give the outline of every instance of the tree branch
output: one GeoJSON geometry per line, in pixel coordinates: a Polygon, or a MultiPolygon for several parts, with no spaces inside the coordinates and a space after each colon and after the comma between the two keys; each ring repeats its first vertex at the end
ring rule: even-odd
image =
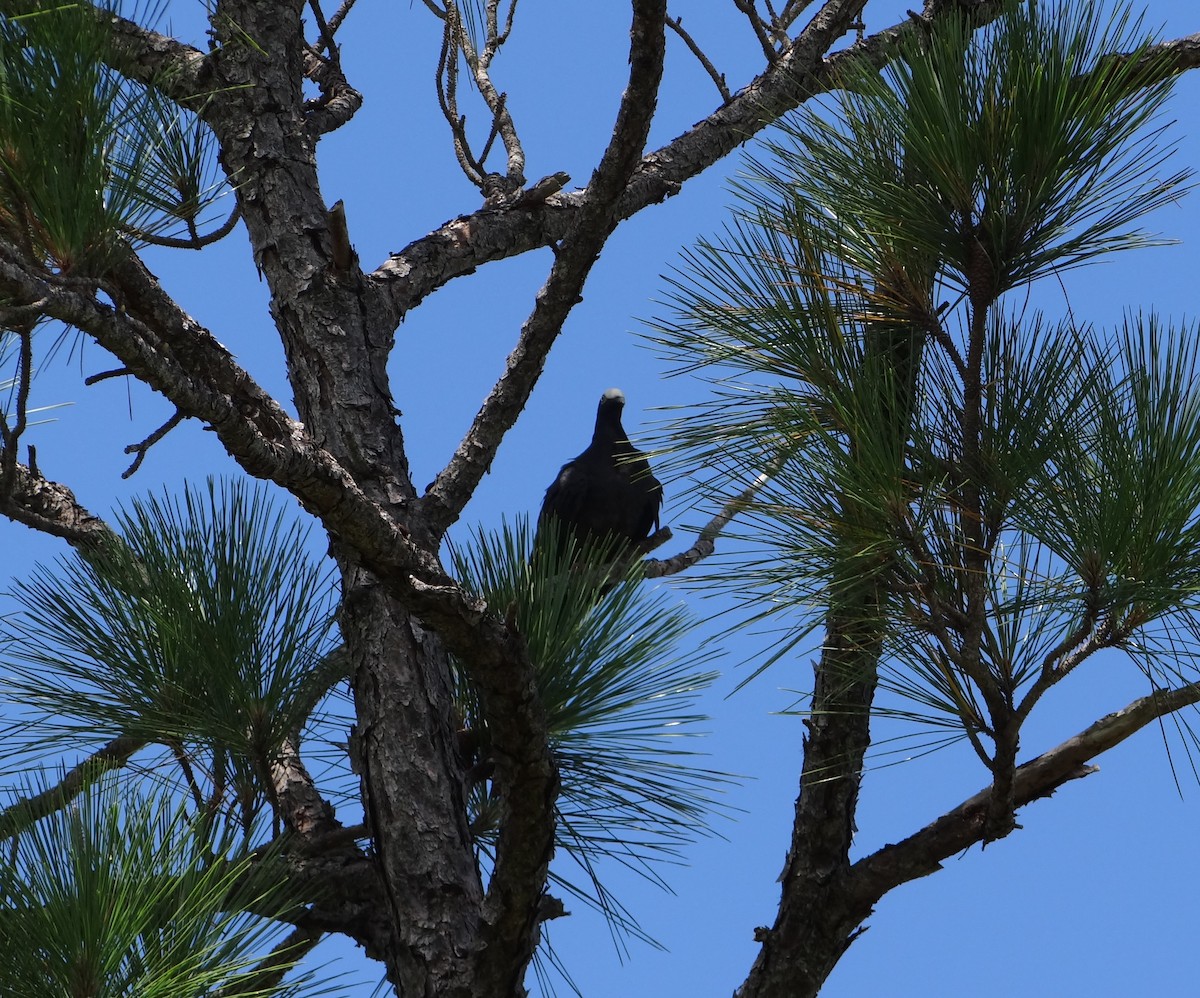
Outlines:
{"type": "Polygon", "coordinates": [[[341,831],[343,826],[335,817],[333,808],[319,793],[299,754],[299,747],[295,739],[287,739],[279,748],[274,758],[270,760],[268,773],[273,803],[288,829],[307,841],[341,831]]]}
{"type": "Polygon", "coordinates": [[[577,303],[590,270],[617,221],[616,205],[637,163],[647,137],[655,108],[665,52],[665,5],[654,0],[635,1],[630,78],[618,112],[612,138],[588,186],[585,199],[561,243],[549,275],[507,361],[506,370],[490,392],[447,467],[441,471],[421,503],[427,522],[439,537],[456,520],[494,458],[502,438],[516,421],[541,373],[547,355],[572,307],[577,303]]]}
{"type": "Polygon", "coordinates": [[[656,578],[676,574],[685,570],[714,553],[716,539],[725,529],[737,513],[744,511],[748,504],[771,478],[771,473],[765,472],[759,474],[741,494],[727,502],[722,508],[700,531],[695,542],[690,548],[667,559],[649,559],[644,564],[645,578],[656,578]]]}
{"type": "Polygon", "coordinates": [[[30,797],[22,799],[0,813],[0,842],[19,834],[35,822],[67,806],[105,773],[122,767],[146,742],[133,736],[123,735],[114,739],[67,772],[58,784],[30,797]]]}
{"type": "MultiPolygon", "coordinates": [[[[992,787],[981,791],[921,830],[898,843],[887,846],[855,863],[850,872],[850,894],[862,920],[885,893],[902,884],[938,871],[942,861],[983,840],[992,787]]],[[[1173,690],[1151,693],[1100,719],[1070,739],[1016,768],[1011,797],[1018,808],[1051,794],[1069,780],[1086,776],[1098,770],[1088,763],[1164,715],[1200,702],[1200,683],[1194,683],[1173,690]]]]}
{"type": "MultiPolygon", "coordinates": [[[[776,116],[836,87],[848,64],[857,59],[879,68],[889,61],[901,40],[917,30],[925,31],[945,11],[939,10],[915,20],[908,18],[824,59],[827,48],[851,26],[855,17],[841,4],[827,4],[773,65],[735,94],[731,100],[672,141],[644,156],[617,208],[621,220],[679,193],[685,182],[698,175],[758,133],[776,116]]],[[[492,260],[508,258],[555,242],[563,237],[588,194],[583,191],[553,198],[542,213],[483,210],[456,218],[390,256],[368,277],[372,286],[399,318],[440,287],[492,260]]],[[[1200,66],[1200,33],[1153,46],[1144,57],[1161,72],[1181,73],[1200,66]]],[[[972,8],[976,23],[982,25],[998,17],[1004,4],[989,0],[972,8]]]]}
{"type": "MultiPolygon", "coordinates": [[[[113,47],[112,67],[133,80],[153,85],[163,93],[180,103],[189,103],[205,92],[206,54],[169,36],[161,34],[105,9],[82,3],[82,7],[89,7],[98,22],[110,31],[113,47]]],[[[46,6],[39,0],[0,0],[0,14],[11,17],[38,12],[46,6]]]]}
{"type": "Polygon", "coordinates": [[[4,490],[0,490],[0,513],[15,521],[45,533],[62,538],[80,551],[95,551],[116,537],[105,522],[82,506],[68,487],[47,479],[34,469],[19,463],[14,466],[12,477],[4,490]]]}
{"type": "MultiPolygon", "coordinates": [[[[909,19],[825,60],[824,55],[833,41],[844,33],[864,1],[830,0],[778,61],[715,112],[672,141],[642,157],[617,205],[618,221],[680,192],[684,182],[698,175],[765,127],[772,116],[797,106],[806,99],[833,89],[846,59],[864,58],[881,67],[890,57],[900,39],[916,29],[909,19]]],[[[591,196],[589,189],[551,199],[544,213],[484,210],[452,220],[390,257],[368,278],[377,294],[384,297],[397,315],[403,315],[439,287],[489,261],[511,257],[562,240],[591,196]]]]}
{"type": "Polygon", "coordinates": [[[682,26],[682,17],[668,18],[666,23],[676,34],[700,63],[702,67],[713,81],[718,90],[723,102],[730,102],[732,94],[727,85],[724,74],[719,73],[711,61],[692,37],[682,26]]]}

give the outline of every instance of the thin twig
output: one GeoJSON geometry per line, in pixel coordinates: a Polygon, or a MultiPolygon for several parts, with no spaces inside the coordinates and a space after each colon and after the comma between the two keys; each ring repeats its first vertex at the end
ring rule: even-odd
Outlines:
{"type": "Polygon", "coordinates": [[[753,0],[734,0],[735,7],[745,14],[766,57],[769,64],[774,64],[778,59],[780,54],[773,45],[768,33],[768,27],[755,8],[753,0]]]}
{"type": "Polygon", "coordinates": [[[91,386],[106,380],[115,378],[132,376],[132,372],[127,368],[123,367],[99,373],[85,378],[84,382],[85,386],[91,386]]]}
{"type": "Polygon", "coordinates": [[[177,408],[174,414],[163,424],[140,443],[127,446],[124,452],[128,454],[136,454],[135,459],[127,470],[120,475],[124,479],[128,479],[138,470],[150,448],[186,418],[186,414],[182,410],[177,408]]]}
{"type": "Polygon", "coordinates": [[[667,26],[676,33],[701,64],[716,86],[724,102],[728,102],[733,97],[726,83],[725,76],[717,71],[715,67],[689,33],[682,28],[682,17],[672,18],[668,17],[666,21],[667,26]]]}
{"type": "Polygon", "coordinates": [[[199,250],[215,243],[232,232],[241,217],[241,206],[235,205],[227,218],[219,227],[208,234],[185,239],[154,234],[150,232],[130,227],[123,228],[124,233],[134,239],[149,245],[170,248],[199,250]]]}
{"type": "Polygon", "coordinates": [[[715,552],[715,540],[738,513],[744,511],[757,494],[773,477],[773,472],[762,472],[736,497],[726,502],[722,508],[700,531],[694,544],[686,550],[664,560],[647,560],[644,564],[645,578],[656,578],[680,573],[715,552]]]}

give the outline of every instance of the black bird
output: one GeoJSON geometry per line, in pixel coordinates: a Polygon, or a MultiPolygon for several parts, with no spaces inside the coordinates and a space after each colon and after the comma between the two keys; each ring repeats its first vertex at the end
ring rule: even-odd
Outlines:
{"type": "Polygon", "coordinates": [[[599,403],[593,438],[589,447],[562,468],[546,492],[538,522],[540,530],[552,516],[558,521],[560,544],[565,546],[569,537],[574,537],[577,545],[606,539],[624,553],[646,539],[652,528],[658,529],[663,490],[661,484],[653,475],[646,457],[631,444],[620,420],[626,398],[619,388],[611,388],[604,392],[599,403]]]}

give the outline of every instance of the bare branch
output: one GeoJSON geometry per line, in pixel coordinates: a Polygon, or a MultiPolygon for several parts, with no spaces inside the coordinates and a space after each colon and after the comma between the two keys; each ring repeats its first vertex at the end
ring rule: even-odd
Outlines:
{"type": "Polygon", "coordinates": [[[755,9],[754,0],[734,0],[734,6],[745,15],[769,63],[773,64],[779,57],[779,53],[771,41],[767,24],[755,9]]]}
{"type": "MultiPolygon", "coordinates": [[[[459,43],[468,66],[471,70],[478,90],[492,115],[492,131],[499,134],[507,152],[506,186],[510,192],[524,185],[525,155],[513,121],[507,107],[505,95],[496,90],[490,76],[491,62],[511,32],[516,3],[511,4],[503,32],[498,27],[498,0],[489,0],[487,11],[487,36],[483,50],[476,54],[472,40],[459,19],[459,43]]],[[[485,166],[486,152],[480,158],[480,166],[485,166]]],[[[490,148],[490,140],[484,148],[490,148]]]]}
{"type": "Polygon", "coordinates": [[[719,92],[723,102],[728,103],[732,95],[726,83],[724,74],[719,73],[715,67],[689,33],[682,28],[682,17],[668,18],[665,24],[675,32],[697,59],[713,81],[719,92]]]}
{"type": "Polygon", "coordinates": [[[330,40],[335,35],[355,4],[355,0],[343,0],[342,4],[332,17],[328,20],[328,30],[326,33],[330,40]]]}
{"type": "Polygon", "coordinates": [[[81,551],[96,551],[114,539],[115,535],[103,520],[91,513],[78,503],[72,491],[64,485],[47,480],[32,468],[17,463],[12,477],[0,491],[0,513],[15,521],[51,535],[61,537],[81,551]]]}
{"type": "Polygon", "coordinates": [[[317,84],[321,91],[320,99],[306,102],[307,125],[314,135],[323,135],[347,123],[362,106],[363,96],[349,85],[342,68],[339,49],[333,40],[333,30],[326,22],[318,0],[310,0],[310,6],[319,31],[319,43],[305,52],[305,75],[317,84]],[[328,54],[322,57],[322,50],[328,54]]]}
{"type": "Polygon", "coordinates": [[[135,459],[127,469],[121,475],[121,479],[128,479],[139,469],[146,455],[151,447],[162,439],[185,419],[186,415],[177,408],[175,413],[163,424],[142,441],[137,444],[128,445],[125,449],[125,454],[136,454],[135,459]]]}
{"type": "MultiPolygon", "coordinates": [[[[1098,771],[1090,761],[1163,716],[1200,702],[1200,683],[1193,683],[1173,690],[1156,692],[1134,701],[1122,709],[1104,717],[1061,744],[1017,768],[1013,782],[1013,801],[1019,807],[1052,794],[1066,782],[1098,771]]],[[[942,861],[983,840],[992,788],[980,792],[910,837],[884,848],[854,864],[850,872],[851,892],[864,916],[875,902],[894,887],[937,871],[942,861]]]]}
{"type": "Polygon", "coordinates": [[[506,371],[496,383],[448,465],[439,474],[421,503],[431,528],[440,536],[457,518],[491,463],[502,439],[517,419],[542,371],[546,357],[568,314],[578,301],[584,283],[600,251],[617,221],[617,204],[643,150],[656,103],[665,52],[665,9],[659,0],[638,0],[634,5],[629,84],[623,96],[610,142],[589,184],[586,198],[562,241],[546,282],[538,294],[537,302],[507,360],[506,371]]]}
{"type": "Polygon", "coordinates": [[[5,413],[0,410],[0,491],[7,491],[7,484],[15,475],[20,438],[26,429],[28,400],[33,373],[32,340],[33,326],[45,302],[39,301],[25,307],[0,309],[0,324],[19,338],[16,385],[15,414],[11,423],[5,413]]]}
{"type": "Polygon", "coordinates": [[[458,52],[460,34],[464,31],[455,0],[447,0],[445,10],[441,11],[427,3],[444,21],[443,37],[435,78],[436,92],[443,115],[450,127],[455,154],[461,168],[470,182],[482,190],[485,168],[472,155],[465,129],[465,118],[459,114],[457,102],[458,52]]]}
{"type": "MultiPolygon", "coordinates": [[[[620,220],[679,193],[684,183],[702,172],[760,131],[774,117],[834,88],[850,64],[858,59],[880,68],[889,61],[901,40],[943,15],[937,11],[924,20],[906,19],[824,59],[830,45],[850,28],[861,9],[861,2],[827,4],[774,65],[735,94],[728,102],[672,141],[643,157],[617,207],[620,220]]],[[[485,210],[456,218],[390,256],[368,279],[397,317],[412,309],[438,288],[490,261],[509,258],[562,240],[586,200],[587,190],[557,197],[540,213],[485,210]]],[[[1161,72],[1181,73],[1200,66],[1200,33],[1153,46],[1145,58],[1161,72]]],[[[983,2],[972,10],[977,24],[984,24],[998,16],[1004,5],[999,2],[983,2]]]]}
{"type": "Polygon", "coordinates": [[[665,560],[647,560],[644,565],[645,576],[650,579],[676,574],[685,570],[714,553],[716,540],[736,515],[744,510],[757,494],[771,480],[771,473],[764,472],[759,474],[743,492],[726,503],[722,508],[700,531],[694,544],[688,549],[665,560]]]}
{"type": "MultiPolygon", "coordinates": [[[[884,65],[901,39],[916,29],[909,19],[825,60],[824,56],[832,42],[844,34],[864,0],[838,0],[828,3],[777,62],[707,118],[661,148],[642,157],[616,207],[619,221],[680,192],[683,183],[707,169],[766,126],[770,119],[814,96],[833,89],[847,59],[865,59],[874,65],[884,65]]],[[[591,193],[587,190],[550,200],[542,214],[486,210],[452,220],[393,255],[368,278],[398,317],[416,306],[437,288],[489,261],[511,257],[562,240],[584,208],[591,193]]],[[[1002,5],[997,2],[979,9],[995,17],[1002,5]]]]}

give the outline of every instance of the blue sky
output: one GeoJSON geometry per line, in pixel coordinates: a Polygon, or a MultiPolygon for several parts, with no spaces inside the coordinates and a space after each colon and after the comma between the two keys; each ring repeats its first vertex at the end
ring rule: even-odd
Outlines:
{"type": "MultiPolygon", "coordinates": [[[[1161,733],[1149,728],[1099,761],[1101,771],[1020,812],[1022,831],[948,862],[942,872],[887,896],[822,992],[827,998],[973,996],[1194,995],[1191,949],[1200,861],[1194,848],[1200,789],[1176,743],[1177,789],[1161,733]]],[[[754,957],[753,927],[772,923],[800,765],[801,722],[779,714],[810,681],[810,654],[790,655],[741,691],[732,692],[769,640],[763,635],[725,639],[724,673],[708,700],[711,766],[752,778],[727,795],[737,814],[687,853],[688,865],[665,871],[674,895],[613,870],[612,886],[666,951],[634,943],[622,959],[600,920],[573,904],[574,915],[551,926],[552,940],[586,996],[727,995],[743,979],[754,957]]],[[[586,445],[600,391],[618,384],[627,394],[626,426],[632,433],[652,426],[656,408],[699,400],[706,387],[687,377],[665,378],[666,365],[639,339],[683,247],[719,229],[733,200],[726,186],[740,166],[736,155],[687,186],[682,194],[624,224],[610,241],[531,401],[466,513],[463,526],[534,511],[559,465],[586,445]]],[[[352,240],[366,269],[443,221],[478,207],[479,196],[459,173],[432,92],[440,28],[422,4],[361,0],[339,37],[348,78],[367,100],[352,123],[321,141],[322,186],[328,204],[343,198],[352,240]]],[[[549,265],[549,250],[492,265],[449,286],[407,317],[398,334],[392,373],[416,484],[422,488],[446,462],[497,375],[549,265]]],[[[563,169],[583,186],[606,142],[625,76],[628,15],[625,5],[524,0],[513,37],[494,69],[525,142],[530,180],[563,169]]],[[[212,436],[189,422],[172,433],[128,482],[123,447],[144,437],[171,413],[164,401],[113,379],[85,389],[81,377],[114,366],[94,345],[58,359],[37,381],[37,404],[72,403],[30,433],[44,474],[72,486],[83,503],[102,514],[127,497],[235,470],[212,436]]],[[[1035,302],[1053,317],[1070,307],[1078,319],[1111,326],[1127,311],[1152,307],[1177,318],[1194,316],[1200,202],[1195,194],[1147,223],[1182,245],[1125,255],[1036,288],[1035,302]]],[[[166,287],[290,408],[282,355],[241,230],[201,254],[154,252],[148,260],[166,287]]],[[[985,785],[986,775],[965,744],[923,758],[873,767],[864,780],[857,855],[905,836],[985,785]]],[[[1115,658],[1099,660],[1052,694],[1022,739],[1025,759],[1147,691],[1136,668],[1115,658]]],[[[732,4],[692,0],[673,7],[736,88],[755,73],[761,54],[732,4]]],[[[651,146],[661,145],[717,106],[717,92],[691,56],[674,40],[651,146]]],[[[0,525],[0,575],[18,575],[63,551],[62,544],[5,522],[0,525]]],[[[1193,133],[1200,77],[1183,79],[1169,111],[1179,122],[1180,164],[1200,170],[1200,139],[1193,133]]],[[[1150,0],[1147,20],[1170,37],[1200,30],[1200,11],[1184,0],[1150,0]]],[[[668,482],[665,518],[678,536],[665,553],[684,547],[701,516],[680,504],[682,484],[668,482]]],[[[364,983],[343,993],[367,995],[376,969],[336,941],[317,953],[364,983]]],[[[202,42],[196,5],[177,0],[167,12],[186,41],[202,42]]],[[[867,25],[873,31],[904,17],[905,3],[871,1],[867,25]]],[[[680,586],[677,592],[703,617],[721,608],[680,586]]]]}

